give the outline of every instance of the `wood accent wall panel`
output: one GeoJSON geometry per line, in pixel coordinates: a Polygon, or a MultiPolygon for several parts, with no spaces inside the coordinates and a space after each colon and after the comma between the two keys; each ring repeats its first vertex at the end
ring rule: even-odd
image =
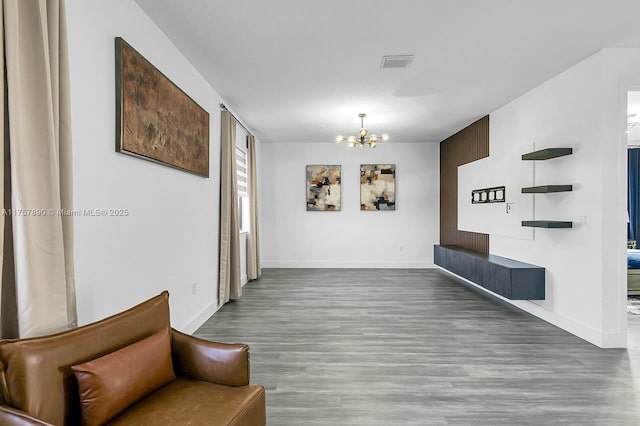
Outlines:
{"type": "Polygon", "coordinates": [[[489,238],[488,234],[458,231],[458,166],[484,158],[489,156],[489,116],[487,115],[451,136],[440,143],[440,245],[452,245],[476,252],[489,254],[489,238]]]}

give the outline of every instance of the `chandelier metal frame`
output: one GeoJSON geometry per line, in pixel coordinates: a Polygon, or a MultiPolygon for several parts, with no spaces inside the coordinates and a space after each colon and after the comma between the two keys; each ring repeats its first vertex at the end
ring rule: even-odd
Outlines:
{"type": "Polygon", "coordinates": [[[350,148],[357,147],[363,147],[367,146],[373,148],[377,145],[378,141],[386,141],[389,139],[389,135],[386,133],[381,134],[379,137],[375,134],[369,134],[369,132],[364,126],[364,119],[367,115],[364,113],[360,113],[359,115],[361,122],[361,127],[359,131],[358,136],[350,136],[346,137],[342,135],[337,136],[336,143],[341,144],[346,143],[350,148]]]}

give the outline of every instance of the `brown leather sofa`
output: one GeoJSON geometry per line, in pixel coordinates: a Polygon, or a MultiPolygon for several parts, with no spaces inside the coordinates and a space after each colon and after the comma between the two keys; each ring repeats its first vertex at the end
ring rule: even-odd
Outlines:
{"type": "Polygon", "coordinates": [[[168,292],[163,293],[128,310],[95,323],[53,335],[28,339],[0,340],[0,383],[3,401],[0,407],[0,425],[182,425],[216,425],[261,426],[266,424],[265,395],[263,386],[249,384],[249,347],[243,344],[222,344],[195,338],[170,328],[168,292]]]}

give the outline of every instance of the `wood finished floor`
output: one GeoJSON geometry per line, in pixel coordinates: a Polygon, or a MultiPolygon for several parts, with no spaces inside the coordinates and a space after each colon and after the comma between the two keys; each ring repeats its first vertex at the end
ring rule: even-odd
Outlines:
{"type": "Polygon", "coordinates": [[[252,382],[263,384],[267,391],[267,419],[270,426],[343,425],[640,425],[640,350],[600,349],[562,330],[463,284],[437,269],[410,270],[384,269],[265,269],[261,279],[246,285],[242,300],[226,304],[194,334],[211,340],[248,343],[251,348],[252,382]]]}

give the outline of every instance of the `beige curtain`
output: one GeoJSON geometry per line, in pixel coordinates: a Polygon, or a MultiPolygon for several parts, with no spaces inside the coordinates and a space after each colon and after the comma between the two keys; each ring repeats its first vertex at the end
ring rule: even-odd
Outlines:
{"type": "Polygon", "coordinates": [[[73,228],[72,217],[60,213],[72,209],[72,166],[69,75],[66,24],[64,0],[3,0],[1,13],[4,22],[2,50],[5,58],[3,83],[6,95],[1,116],[5,122],[3,144],[5,148],[4,169],[2,174],[5,205],[11,208],[10,226],[1,226],[3,252],[1,318],[4,337],[24,337],[44,334],[77,326],[73,256],[73,228]]]}
{"type": "Polygon", "coordinates": [[[247,136],[248,158],[248,187],[249,209],[249,231],[247,235],[247,275],[250,280],[254,280],[260,277],[261,273],[260,252],[258,208],[257,173],[256,160],[255,137],[252,135],[247,136]]]}
{"type": "Polygon", "coordinates": [[[221,136],[220,197],[219,262],[219,304],[223,305],[229,301],[239,299],[242,293],[241,280],[238,208],[238,199],[236,161],[236,120],[227,110],[222,111],[221,136]]]}

